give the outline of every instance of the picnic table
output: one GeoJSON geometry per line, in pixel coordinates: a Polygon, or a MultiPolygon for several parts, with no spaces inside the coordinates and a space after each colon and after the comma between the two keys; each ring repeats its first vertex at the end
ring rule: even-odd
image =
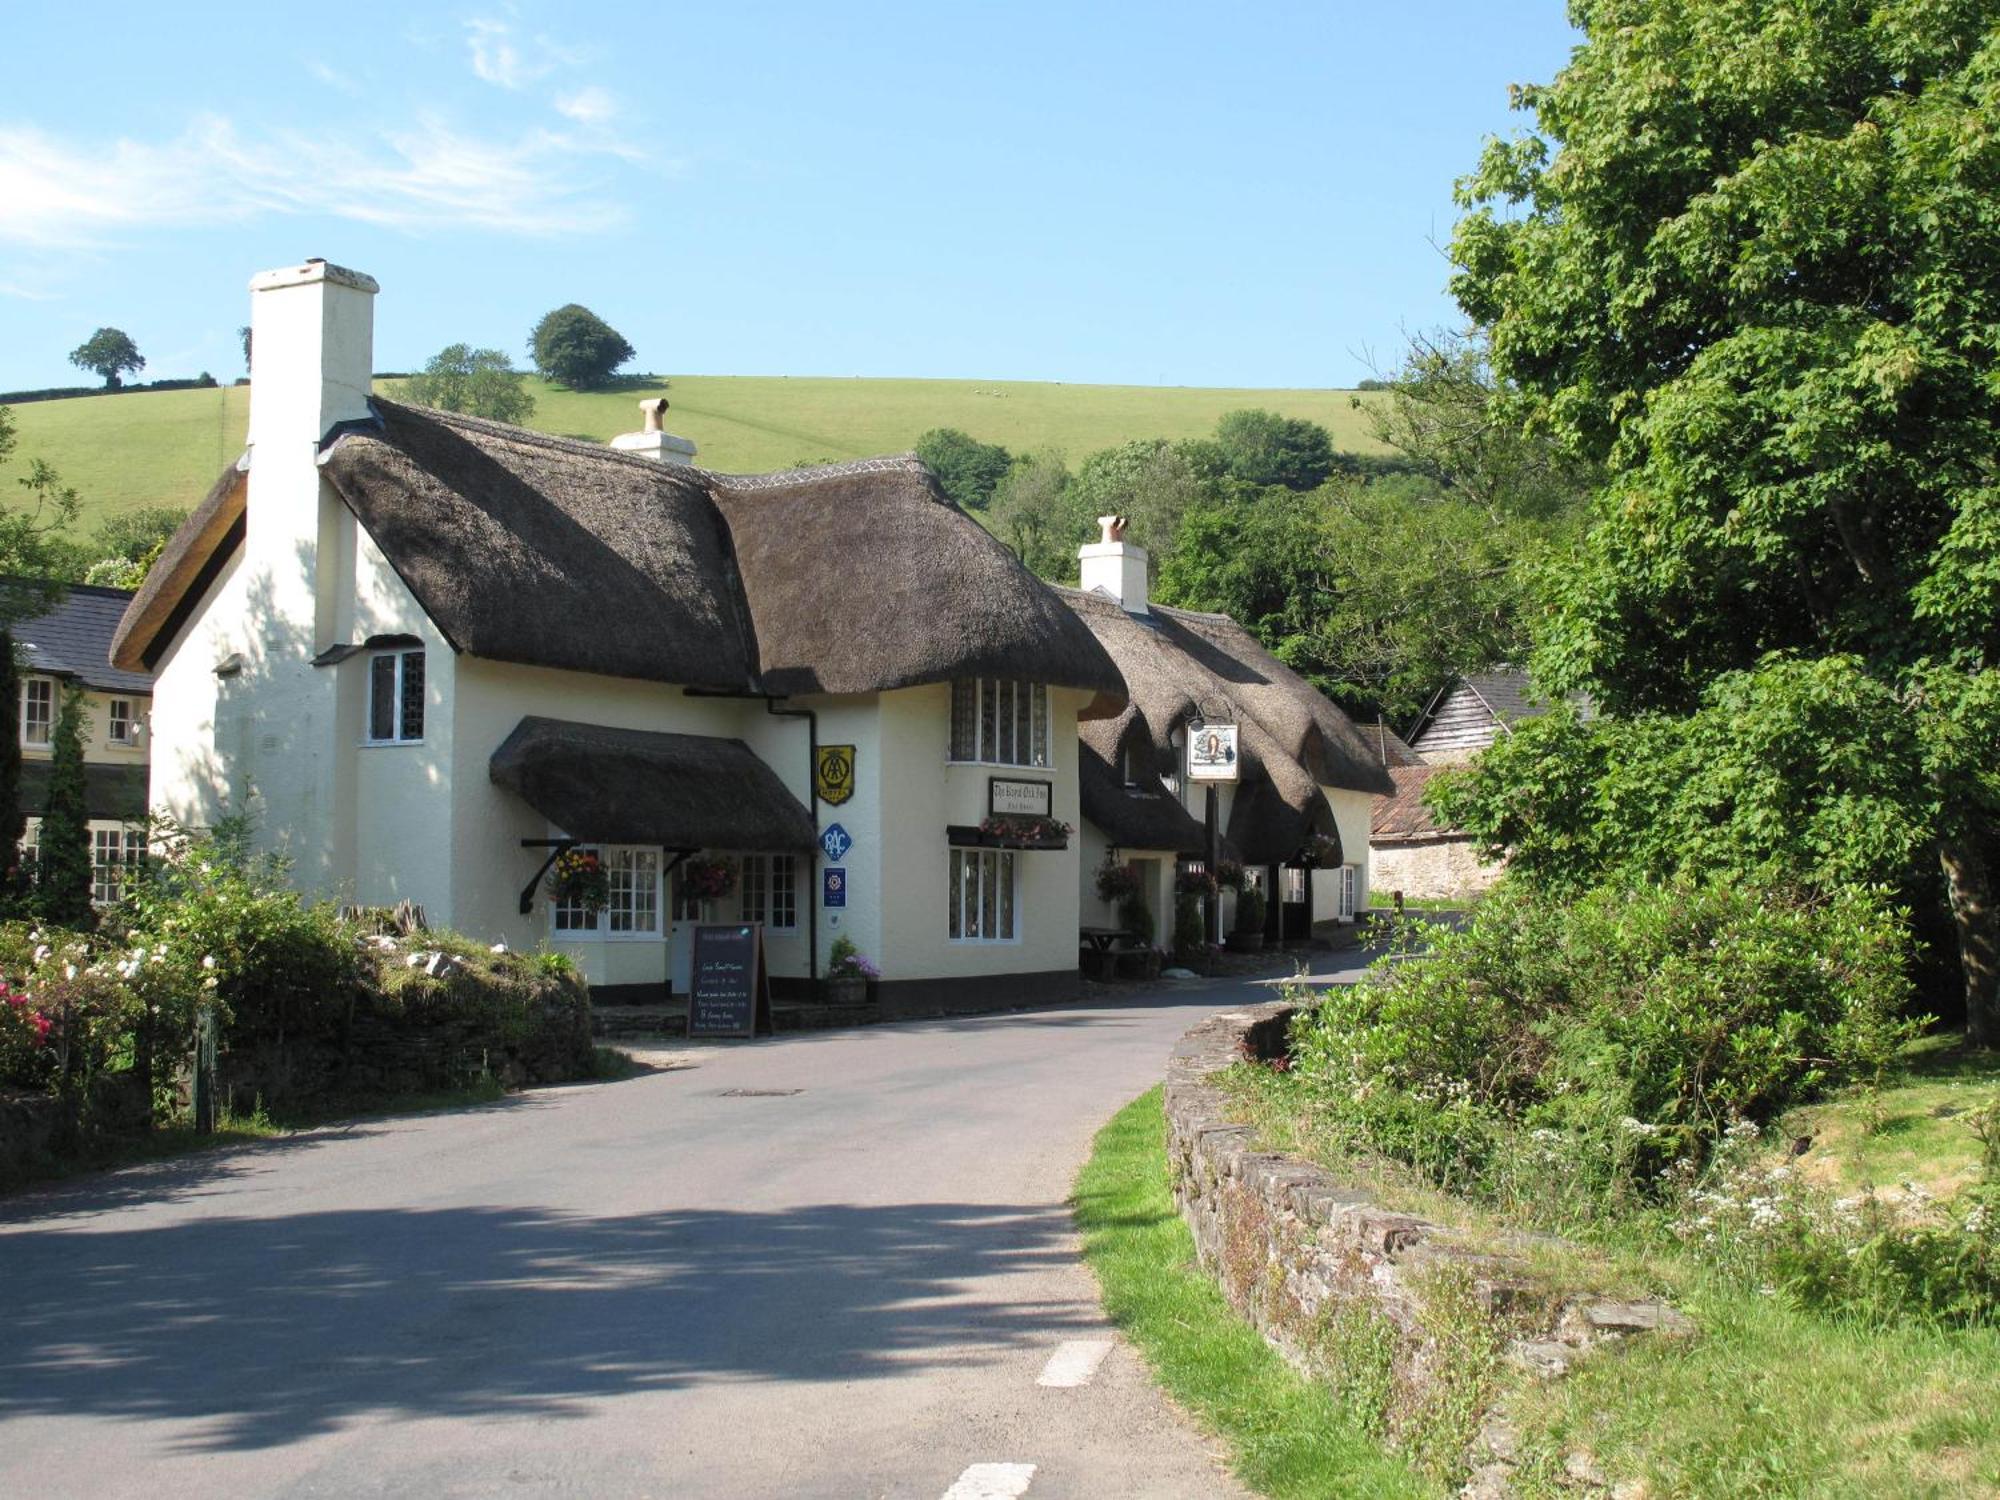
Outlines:
{"type": "Polygon", "coordinates": [[[1080,939],[1083,945],[1099,953],[1108,953],[1123,940],[1127,946],[1138,941],[1139,934],[1127,929],[1110,927],[1082,926],[1079,930],[1080,939]]]}

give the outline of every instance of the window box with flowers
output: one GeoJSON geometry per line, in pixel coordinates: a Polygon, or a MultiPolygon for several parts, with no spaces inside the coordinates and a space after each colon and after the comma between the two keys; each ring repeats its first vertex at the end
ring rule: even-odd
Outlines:
{"type": "Polygon", "coordinates": [[[1067,848],[1073,825],[1052,817],[1021,815],[995,815],[987,818],[975,827],[953,825],[947,829],[948,841],[953,845],[963,847],[985,847],[1020,850],[1062,850],[1067,848]]]}
{"type": "Polygon", "coordinates": [[[837,939],[830,950],[824,983],[827,1002],[836,1005],[864,1005],[869,997],[869,985],[880,978],[879,968],[860,952],[850,938],[843,936],[837,939]]]}

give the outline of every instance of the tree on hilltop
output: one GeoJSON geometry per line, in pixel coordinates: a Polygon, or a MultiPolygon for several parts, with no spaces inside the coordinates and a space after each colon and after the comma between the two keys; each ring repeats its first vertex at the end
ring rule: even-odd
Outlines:
{"type": "Polygon", "coordinates": [[[605,385],[618,367],[633,358],[636,352],[624,337],[584,306],[572,302],[545,314],[531,332],[529,347],[536,369],[545,377],[579,391],[605,385]]]}
{"type": "Polygon", "coordinates": [[[524,423],[534,410],[534,399],[524,387],[522,374],[515,371],[508,356],[498,349],[475,349],[461,343],[448,346],[428,361],[423,372],[409,379],[403,393],[413,404],[467,414],[516,425],[524,423]]]}
{"type": "Polygon", "coordinates": [[[118,390],[122,384],[121,376],[125,373],[134,373],[145,368],[146,361],[128,335],[116,328],[100,327],[93,335],[69,355],[70,362],[79,368],[96,373],[103,378],[106,390],[118,390]]]}

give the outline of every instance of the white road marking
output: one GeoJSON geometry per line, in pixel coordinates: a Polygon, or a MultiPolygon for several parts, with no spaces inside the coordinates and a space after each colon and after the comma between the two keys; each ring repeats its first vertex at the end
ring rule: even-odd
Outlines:
{"type": "Polygon", "coordinates": [[[966,1468],[941,1500],[1015,1500],[1027,1491],[1036,1469],[1035,1464],[1001,1463],[976,1463],[966,1468]]]}
{"type": "Polygon", "coordinates": [[[1068,1341],[1061,1344],[1038,1377],[1037,1384],[1044,1387],[1069,1388],[1087,1385],[1113,1346],[1110,1340],[1098,1341],[1068,1341]]]}

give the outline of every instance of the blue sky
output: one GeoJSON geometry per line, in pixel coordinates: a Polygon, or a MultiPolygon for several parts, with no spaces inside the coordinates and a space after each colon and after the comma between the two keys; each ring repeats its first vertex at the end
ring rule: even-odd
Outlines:
{"type": "Polygon", "coordinates": [[[1344,386],[1393,361],[1405,331],[1452,322],[1440,252],[1454,218],[1451,189],[1488,134],[1517,130],[1507,85],[1549,77],[1572,45],[1560,4],[1424,0],[1411,4],[878,4],[514,4],[468,6],[17,5],[5,25],[12,65],[0,104],[0,389],[79,381],[65,355],[101,323],[126,329],[149,359],[146,377],[242,373],[236,341],[252,272],[318,254],[378,277],[377,366],[407,369],[454,340],[503,347],[523,364],[526,329],[552,305],[584,301],[630,338],[641,368],[671,373],[947,376],[1183,385],[1344,386]]]}

